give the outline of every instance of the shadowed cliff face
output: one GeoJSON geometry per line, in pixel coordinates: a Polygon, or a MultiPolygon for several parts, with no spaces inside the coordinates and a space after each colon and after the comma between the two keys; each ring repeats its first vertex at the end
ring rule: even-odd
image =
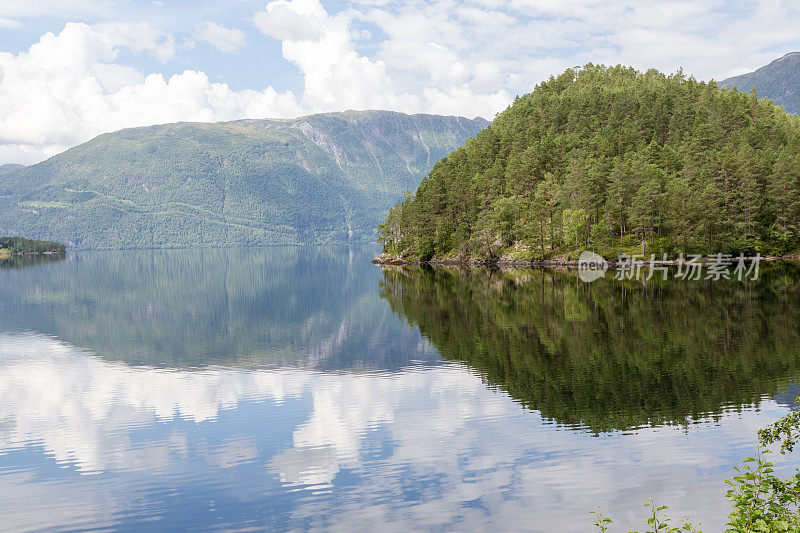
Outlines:
{"type": "Polygon", "coordinates": [[[597,432],[668,423],[682,424],[721,412],[725,408],[752,404],[789,382],[800,370],[800,271],[797,266],[779,265],[764,270],[760,281],[748,284],[737,282],[684,282],[673,280],[647,285],[623,283],[608,278],[586,285],[573,274],[531,270],[506,272],[427,270],[385,270],[380,293],[397,314],[418,327],[446,359],[464,361],[481,372],[489,383],[499,386],[523,404],[562,424],[586,426],[597,432]]]}
{"type": "MultiPolygon", "coordinates": [[[[33,332],[48,335],[107,359],[161,367],[250,366],[297,366],[320,369],[398,368],[408,364],[412,350],[420,341],[418,333],[402,325],[378,296],[375,283],[379,274],[369,262],[375,247],[294,247],[239,249],[166,250],[81,253],[69,254],[63,262],[0,271],[0,332],[33,332]]],[[[428,350],[431,361],[439,359],[434,350],[428,350]]]]}
{"type": "Polygon", "coordinates": [[[130,129],[105,134],[36,165],[22,168],[7,166],[0,168],[0,234],[17,234],[66,242],[73,249],[107,249],[288,244],[361,243],[374,241],[376,228],[390,206],[397,202],[405,190],[413,190],[434,164],[488,125],[487,120],[431,115],[410,115],[385,111],[346,112],[316,115],[290,120],[246,120],[223,123],[181,123],[130,129]]]}

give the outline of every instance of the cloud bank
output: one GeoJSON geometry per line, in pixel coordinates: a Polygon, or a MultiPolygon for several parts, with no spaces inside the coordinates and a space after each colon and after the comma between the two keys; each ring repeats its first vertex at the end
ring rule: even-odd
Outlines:
{"type": "Polygon", "coordinates": [[[117,26],[70,23],[58,34],[47,33],[27,51],[19,54],[0,53],[0,99],[4,104],[0,109],[0,159],[11,160],[15,154],[29,162],[55,153],[102,133],[122,128],[180,121],[216,121],[247,117],[290,116],[302,112],[292,92],[277,93],[274,89],[233,91],[225,83],[212,83],[204,72],[188,70],[167,78],[157,73],[146,75],[115,62],[121,46],[150,51],[159,57],[168,57],[174,53],[174,41],[168,38],[162,40],[138,31],[120,32],[117,26]]]}
{"type": "MultiPolygon", "coordinates": [[[[91,24],[70,21],[59,32],[47,32],[27,50],[0,55],[0,162],[34,162],[101,133],[121,128],[177,121],[216,121],[242,118],[289,117],[323,111],[380,108],[404,111],[492,117],[511,102],[514,95],[530,91],[535,84],[568,67],[592,62],[676,71],[679,67],[701,79],[722,78],[751,70],[799,47],[800,6],[790,2],[763,0],[743,4],[731,1],[700,3],[683,0],[668,0],[655,6],[631,0],[574,0],[566,3],[543,0],[498,0],[490,2],[415,1],[398,3],[354,0],[337,10],[316,0],[275,0],[244,19],[194,21],[185,28],[160,29],[159,21],[107,21],[91,24]],[[264,64],[242,63],[241,69],[264,70],[264,83],[255,88],[235,89],[195,65],[171,75],[130,65],[129,53],[148,55],[162,64],[174,65],[197,43],[205,43],[232,59],[244,49],[257,50],[279,41],[281,58],[263,57],[264,64]],[[288,89],[276,90],[270,78],[285,77],[292,71],[298,76],[288,89]]],[[[106,19],[115,13],[107,0],[86,0],[76,3],[11,2],[0,7],[0,28],[17,28],[32,17],[45,16],[106,19]]]]}

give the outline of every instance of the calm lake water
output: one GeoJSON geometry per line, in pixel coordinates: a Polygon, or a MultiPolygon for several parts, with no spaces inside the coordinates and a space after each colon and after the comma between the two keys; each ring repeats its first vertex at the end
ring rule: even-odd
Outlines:
{"type": "MultiPolygon", "coordinates": [[[[141,529],[400,530],[587,531],[598,505],[621,529],[643,526],[648,497],[671,507],[670,515],[701,522],[705,531],[723,530],[728,510],[723,481],[754,448],[756,430],[788,412],[799,389],[793,382],[800,372],[800,272],[792,266],[771,267],[758,282],[581,283],[574,274],[536,271],[484,272],[383,270],[369,263],[377,248],[326,247],[216,250],[137,251],[69,254],[65,260],[9,265],[0,269],[0,523],[3,530],[141,529]]],[[[781,471],[790,471],[798,461],[775,455],[781,471]]]]}

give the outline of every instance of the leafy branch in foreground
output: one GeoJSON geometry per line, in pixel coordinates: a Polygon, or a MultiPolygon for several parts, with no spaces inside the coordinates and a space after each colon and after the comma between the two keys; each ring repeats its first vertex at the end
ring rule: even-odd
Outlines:
{"type": "Polygon", "coordinates": [[[746,458],[741,467],[734,467],[737,473],[732,479],[725,482],[731,486],[727,493],[733,508],[729,516],[729,532],[767,532],[800,531],[800,519],[797,509],[800,481],[800,473],[786,480],[781,479],[774,475],[773,463],[764,459],[764,455],[770,452],[762,447],[760,442],[756,456],[746,458]]]}
{"type": "MultiPolygon", "coordinates": [[[[775,475],[773,462],[766,460],[764,456],[770,452],[767,446],[780,442],[780,454],[790,453],[800,438],[800,413],[793,412],[786,415],[774,423],[758,431],[758,442],[756,454],[743,460],[742,466],[734,467],[736,475],[726,482],[730,487],[726,494],[732,506],[729,518],[727,533],[761,533],[800,532],[800,469],[791,477],[783,479],[775,475]]],[[[652,499],[644,506],[649,507],[651,515],[647,520],[648,532],[676,533],[682,531],[700,531],[686,521],[678,528],[669,526],[669,518],[660,518],[659,513],[666,510],[667,506],[656,506],[652,499]]],[[[590,512],[596,516],[593,525],[602,533],[607,532],[612,521],[597,510],[590,512]]]]}
{"type": "Polygon", "coordinates": [[[781,479],[774,474],[774,464],[764,459],[765,454],[772,453],[765,447],[780,442],[780,454],[791,453],[800,435],[800,414],[792,412],[758,432],[758,446],[756,456],[744,459],[742,467],[735,467],[737,474],[733,479],[725,481],[732,487],[728,490],[727,495],[733,506],[729,519],[730,532],[763,532],[800,531],[800,471],[796,471],[795,475],[787,479],[781,479]]]}
{"type": "Polygon", "coordinates": [[[608,526],[614,522],[609,518],[604,516],[599,508],[595,510],[589,512],[595,515],[595,519],[593,525],[597,527],[600,533],[606,533],[608,530],[608,526]]]}
{"type": "MultiPolygon", "coordinates": [[[[700,533],[702,532],[689,522],[684,520],[679,527],[670,526],[671,518],[659,515],[662,511],[666,511],[669,507],[662,505],[656,505],[652,498],[643,507],[648,508],[650,515],[646,521],[648,528],[644,533],[672,533],[689,532],[700,533]]],[[[598,509],[589,513],[596,515],[593,524],[601,533],[605,533],[609,531],[609,526],[614,523],[610,518],[606,517],[598,509]]]]}
{"type": "MultiPolygon", "coordinates": [[[[761,429],[758,433],[759,442],[765,446],[772,444],[776,442],[781,442],[781,454],[792,452],[795,444],[800,436],[800,413],[793,412],[786,415],[771,425],[761,429]]],[[[795,400],[800,402],[800,397],[795,400]]]]}

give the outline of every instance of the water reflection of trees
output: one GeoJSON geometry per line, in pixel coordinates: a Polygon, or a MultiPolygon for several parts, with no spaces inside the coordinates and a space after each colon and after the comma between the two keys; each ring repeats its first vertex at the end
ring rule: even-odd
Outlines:
{"type": "Polygon", "coordinates": [[[64,260],[66,256],[65,254],[14,254],[5,256],[0,255],[0,269],[20,268],[37,265],[47,264],[64,260]]]}
{"type": "Polygon", "coordinates": [[[649,424],[682,423],[755,402],[797,374],[800,367],[800,268],[792,265],[775,265],[763,270],[761,281],[751,283],[678,281],[639,283],[614,281],[611,277],[586,285],[572,273],[529,270],[495,272],[481,271],[387,269],[380,284],[381,295],[395,311],[420,329],[445,358],[466,362],[483,373],[489,383],[498,385],[523,404],[562,424],[585,425],[594,431],[621,430],[649,424]]]}

